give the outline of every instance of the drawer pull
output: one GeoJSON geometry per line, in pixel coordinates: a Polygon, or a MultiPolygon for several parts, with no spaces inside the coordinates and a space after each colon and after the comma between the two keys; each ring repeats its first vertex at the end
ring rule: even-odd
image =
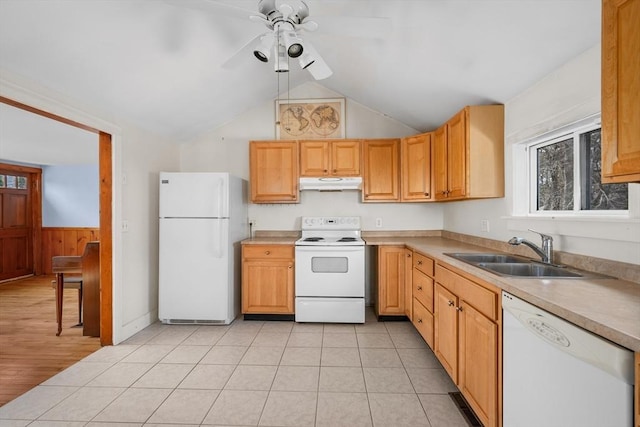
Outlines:
{"type": "Polygon", "coordinates": [[[271,252],[268,250],[266,252],[265,250],[265,255],[270,255],[271,252]]]}

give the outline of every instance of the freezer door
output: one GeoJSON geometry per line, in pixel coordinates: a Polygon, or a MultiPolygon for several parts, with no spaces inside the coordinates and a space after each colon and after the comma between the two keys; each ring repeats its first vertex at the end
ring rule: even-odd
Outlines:
{"type": "Polygon", "coordinates": [[[188,320],[225,321],[229,323],[235,316],[230,299],[233,295],[230,280],[230,270],[233,258],[229,253],[228,230],[228,220],[204,219],[160,219],[159,282],[159,317],[161,321],[174,320],[188,320]]]}
{"type": "Polygon", "coordinates": [[[161,218],[229,218],[229,197],[228,193],[229,185],[229,174],[223,173],[176,173],[160,172],[160,179],[159,212],[161,218]]]}

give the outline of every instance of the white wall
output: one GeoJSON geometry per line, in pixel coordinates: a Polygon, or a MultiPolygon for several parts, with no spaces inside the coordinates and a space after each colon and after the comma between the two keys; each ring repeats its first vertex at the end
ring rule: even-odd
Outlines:
{"type": "Polygon", "coordinates": [[[130,125],[125,120],[96,111],[72,99],[2,70],[0,81],[0,95],[101,130],[113,135],[113,198],[112,202],[113,224],[113,341],[117,344],[157,320],[158,250],[157,176],[160,170],[179,170],[179,151],[176,145],[158,136],[130,125]],[[129,232],[121,233],[120,229],[123,218],[129,222],[129,232]],[[126,184],[123,184],[123,175],[126,175],[126,184]]]}
{"type": "MultiPolygon", "coordinates": [[[[361,203],[361,192],[324,193],[304,191],[298,204],[249,205],[249,216],[256,221],[256,230],[300,230],[300,216],[361,216],[363,230],[395,230],[442,229],[442,206],[437,204],[361,203]],[[375,218],[383,218],[383,228],[375,228],[375,218]]],[[[248,111],[238,117],[232,122],[181,146],[181,171],[225,171],[249,180],[249,141],[275,139],[274,101],[248,111]]],[[[350,138],[374,138],[397,137],[416,134],[416,130],[361,105],[350,99],[346,99],[346,136],[350,138]]],[[[317,83],[307,83],[289,91],[290,99],[327,98],[343,97],[342,95],[329,90],[317,83]]]]}
{"type": "Polygon", "coordinates": [[[554,235],[554,246],[557,250],[625,262],[640,264],[640,185],[634,184],[629,187],[630,218],[538,218],[527,215],[526,200],[527,179],[521,160],[521,142],[600,112],[600,45],[598,44],[556,70],[505,104],[505,199],[459,202],[446,204],[444,208],[444,229],[451,231],[504,241],[515,235],[525,237],[535,242],[540,238],[526,230],[530,228],[554,235]],[[490,228],[488,232],[481,232],[481,223],[483,219],[489,220],[490,228]]]}
{"type": "MultiPolygon", "coordinates": [[[[94,165],[50,165],[42,167],[42,227],[99,227],[99,175],[97,161],[94,165]]],[[[98,145],[98,137],[96,136],[94,144],[98,145]]]]}

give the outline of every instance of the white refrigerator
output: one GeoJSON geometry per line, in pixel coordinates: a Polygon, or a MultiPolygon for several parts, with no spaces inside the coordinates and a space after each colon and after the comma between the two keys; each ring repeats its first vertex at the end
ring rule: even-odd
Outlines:
{"type": "Polygon", "coordinates": [[[247,182],[226,173],[204,173],[160,172],[159,212],[159,318],[163,323],[184,324],[230,324],[240,312],[240,286],[241,257],[240,242],[249,236],[247,209],[247,182]]]}

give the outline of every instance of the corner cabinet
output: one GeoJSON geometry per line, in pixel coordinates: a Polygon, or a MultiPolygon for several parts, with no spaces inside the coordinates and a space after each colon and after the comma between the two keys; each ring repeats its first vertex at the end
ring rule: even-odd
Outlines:
{"type": "Polygon", "coordinates": [[[346,140],[316,141],[300,141],[300,176],[307,177],[342,176],[360,176],[360,140],[346,140]]]}
{"type": "Polygon", "coordinates": [[[433,200],[431,171],[431,133],[425,133],[423,134],[402,138],[401,143],[401,201],[406,202],[421,202],[433,200]]]}
{"type": "Polygon", "coordinates": [[[363,191],[362,198],[364,202],[396,202],[400,200],[399,165],[400,139],[367,139],[363,141],[362,153],[364,170],[363,183],[363,191]]]}
{"type": "Polygon", "coordinates": [[[500,295],[498,289],[488,284],[482,285],[467,278],[438,263],[435,268],[436,283],[434,290],[434,352],[484,426],[494,427],[499,425],[499,383],[500,361],[499,357],[500,329],[500,295]]]}
{"type": "Polygon", "coordinates": [[[481,106],[467,106],[434,132],[433,166],[434,170],[434,198],[441,201],[452,200],[504,197],[504,105],[483,105],[481,106]]]}
{"type": "Polygon", "coordinates": [[[603,0],[602,5],[602,112],[602,183],[640,182],[640,77],[640,0],[603,0]]]}
{"type": "Polygon", "coordinates": [[[242,314],[294,314],[294,247],[290,245],[243,245],[242,250],[242,314]]]}
{"type": "Polygon", "coordinates": [[[298,157],[298,143],[294,141],[250,141],[250,182],[251,202],[256,203],[298,203],[299,197],[298,184],[299,180],[298,157]]]}

